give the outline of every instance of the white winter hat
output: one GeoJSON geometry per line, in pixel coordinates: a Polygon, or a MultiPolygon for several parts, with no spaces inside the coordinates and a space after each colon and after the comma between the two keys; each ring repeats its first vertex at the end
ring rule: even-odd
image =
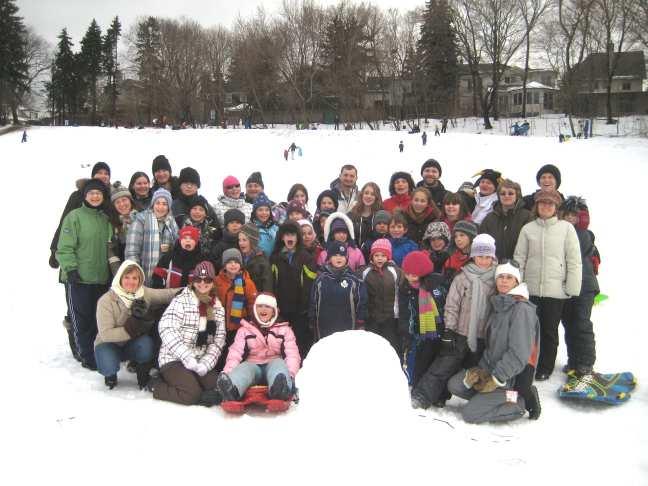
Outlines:
{"type": "Polygon", "coordinates": [[[488,234],[479,234],[474,238],[472,242],[471,247],[470,257],[480,256],[496,258],[496,247],[494,238],[488,234]]]}
{"type": "Polygon", "coordinates": [[[519,268],[513,264],[509,260],[505,263],[501,264],[496,267],[495,278],[499,276],[504,274],[513,276],[517,280],[518,284],[521,284],[521,276],[519,268]]]}
{"type": "Polygon", "coordinates": [[[278,309],[276,297],[272,294],[267,292],[263,292],[258,294],[255,301],[253,310],[255,319],[259,326],[266,328],[267,327],[271,327],[276,321],[278,317],[278,309]],[[274,315],[269,321],[265,322],[260,319],[257,313],[256,305],[265,305],[274,308],[274,315]]]}

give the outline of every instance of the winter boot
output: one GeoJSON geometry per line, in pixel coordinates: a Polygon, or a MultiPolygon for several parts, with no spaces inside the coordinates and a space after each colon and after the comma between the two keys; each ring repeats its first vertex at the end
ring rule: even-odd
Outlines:
{"type": "Polygon", "coordinates": [[[529,413],[529,420],[536,420],[540,417],[541,411],[541,405],[538,392],[536,387],[532,385],[529,391],[526,402],[526,408],[529,413]]]}
{"type": "Polygon", "coordinates": [[[162,377],[158,375],[158,376],[151,377],[148,381],[144,389],[149,392],[153,393],[155,390],[156,386],[163,382],[162,377]]]}
{"type": "Polygon", "coordinates": [[[152,365],[149,361],[149,363],[136,363],[135,370],[137,378],[137,382],[140,390],[145,389],[150,379],[150,370],[152,365]]]}
{"type": "Polygon", "coordinates": [[[216,388],[220,392],[222,397],[222,401],[239,401],[240,397],[239,393],[237,389],[231,381],[229,377],[226,373],[220,373],[217,379],[216,388]]]}
{"type": "Polygon", "coordinates": [[[282,374],[277,375],[268,392],[268,398],[272,399],[281,400],[285,401],[289,399],[291,395],[291,390],[288,386],[286,376],[282,374]]]}
{"type": "Polygon", "coordinates": [[[198,404],[206,407],[210,407],[218,405],[222,402],[223,398],[221,392],[217,389],[212,389],[210,390],[206,390],[202,391],[198,404]]]}
{"type": "Polygon", "coordinates": [[[117,379],[117,375],[113,375],[105,377],[105,384],[108,388],[112,390],[116,387],[118,381],[117,379]]]}

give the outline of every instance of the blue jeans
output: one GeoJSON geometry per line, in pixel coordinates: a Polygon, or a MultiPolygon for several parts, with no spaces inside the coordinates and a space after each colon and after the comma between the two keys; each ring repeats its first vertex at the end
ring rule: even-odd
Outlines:
{"type": "Polygon", "coordinates": [[[266,364],[254,364],[247,361],[240,364],[233,369],[228,375],[231,381],[237,389],[241,398],[250,386],[265,383],[271,386],[277,376],[281,374],[285,375],[288,387],[292,389],[292,380],[284,359],[276,358],[266,364]]]}
{"type": "Polygon", "coordinates": [[[149,335],[144,335],[130,340],[122,346],[114,343],[102,343],[96,346],[94,352],[98,370],[101,375],[106,376],[111,376],[116,375],[119,370],[121,361],[133,360],[139,364],[151,362],[154,358],[154,345],[153,340],[149,335]]]}

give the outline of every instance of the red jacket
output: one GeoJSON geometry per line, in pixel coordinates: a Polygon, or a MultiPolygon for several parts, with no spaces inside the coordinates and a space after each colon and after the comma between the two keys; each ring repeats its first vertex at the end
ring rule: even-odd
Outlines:
{"type": "Polygon", "coordinates": [[[300,367],[301,360],[295,336],[288,322],[277,322],[268,329],[266,335],[255,325],[243,319],[235,337],[234,342],[230,345],[225,366],[222,372],[229,373],[244,360],[254,364],[266,364],[277,358],[283,358],[293,379],[300,367]]]}
{"type": "Polygon", "coordinates": [[[411,197],[409,193],[404,195],[395,195],[384,201],[383,202],[383,209],[393,214],[393,213],[397,208],[405,211],[408,207],[411,201],[411,197]]]}
{"type": "Polygon", "coordinates": [[[459,271],[470,259],[470,255],[462,253],[460,250],[456,249],[445,262],[443,270],[444,270],[444,273],[448,273],[448,271],[452,271],[453,274],[459,271]]]}

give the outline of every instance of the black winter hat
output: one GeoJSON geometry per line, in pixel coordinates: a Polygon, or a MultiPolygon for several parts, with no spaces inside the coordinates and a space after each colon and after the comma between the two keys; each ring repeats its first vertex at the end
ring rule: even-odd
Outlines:
{"type": "Polygon", "coordinates": [[[478,228],[476,224],[470,221],[462,220],[456,222],[452,231],[453,234],[458,231],[463,233],[467,235],[471,241],[476,237],[478,232],[478,228]]]}
{"type": "Polygon", "coordinates": [[[544,173],[549,173],[555,177],[556,181],[556,189],[560,188],[561,182],[561,174],[559,169],[555,165],[549,164],[545,164],[547,165],[542,166],[537,173],[536,178],[538,185],[540,184],[540,178],[544,173]]]}
{"type": "Polygon", "coordinates": [[[328,197],[332,199],[334,203],[335,211],[337,211],[339,203],[338,200],[337,196],[335,192],[331,190],[325,190],[321,193],[320,193],[317,199],[316,204],[316,208],[319,209],[321,201],[324,197],[328,197]]]}
{"type": "Polygon", "coordinates": [[[397,179],[404,179],[408,182],[410,194],[415,188],[415,185],[412,176],[407,172],[400,171],[392,174],[389,185],[389,191],[390,195],[394,196],[395,194],[394,184],[397,179]]]}
{"type": "Polygon", "coordinates": [[[485,169],[479,173],[480,176],[475,183],[473,187],[477,187],[481,181],[481,180],[485,179],[491,181],[494,185],[497,191],[500,180],[501,182],[502,177],[501,173],[492,169],[485,169]]]}
{"type": "Polygon", "coordinates": [[[250,183],[256,183],[262,187],[264,189],[264,185],[261,172],[253,172],[248,178],[246,182],[246,185],[250,183]]]}
{"type": "Polygon", "coordinates": [[[224,223],[226,227],[230,222],[235,221],[239,221],[242,225],[245,224],[245,216],[243,212],[238,209],[234,208],[226,211],[224,215],[224,223]]]}
{"type": "Polygon", "coordinates": [[[427,168],[432,167],[436,168],[439,172],[439,177],[441,177],[442,173],[442,169],[439,163],[439,162],[434,159],[427,159],[429,160],[425,161],[421,167],[420,174],[423,175],[423,171],[427,168]]]}
{"type": "Polygon", "coordinates": [[[209,206],[208,202],[203,196],[199,195],[194,195],[190,200],[188,206],[189,210],[190,209],[196,206],[200,206],[207,212],[209,212],[209,206]]]}
{"type": "Polygon", "coordinates": [[[200,178],[198,171],[190,167],[186,167],[181,170],[178,180],[178,184],[187,183],[191,183],[196,184],[199,189],[201,185],[200,178]]]}
{"type": "Polygon", "coordinates": [[[152,165],[152,174],[160,170],[166,170],[172,173],[171,166],[165,155],[159,155],[154,158],[152,165]]]}
{"type": "Polygon", "coordinates": [[[284,246],[283,240],[283,236],[287,234],[295,234],[297,238],[297,247],[302,247],[302,239],[300,225],[296,222],[287,220],[279,226],[276,236],[275,241],[275,245],[273,251],[275,254],[281,251],[284,246]]]}
{"type": "Polygon", "coordinates": [[[108,202],[110,199],[108,186],[101,181],[97,179],[89,179],[83,187],[83,197],[85,198],[88,192],[92,190],[98,190],[102,192],[104,198],[104,202],[108,202]]]}
{"type": "Polygon", "coordinates": [[[108,164],[104,162],[98,162],[94,164],[94,165],[91,172],[91,176],[93,179],[95,175],[99,170],[103,170],[107,171],[109,175],[111,174],[111,170],[108,164]]]}
{"type": "Polygon", "coordinates": [[[560,210],[568,212],[578,213],[578,212],[583,210],[588,212],[588,207],[586,202],[583,198],[576,196],[570,196],[560,205],[560,210]]]}

